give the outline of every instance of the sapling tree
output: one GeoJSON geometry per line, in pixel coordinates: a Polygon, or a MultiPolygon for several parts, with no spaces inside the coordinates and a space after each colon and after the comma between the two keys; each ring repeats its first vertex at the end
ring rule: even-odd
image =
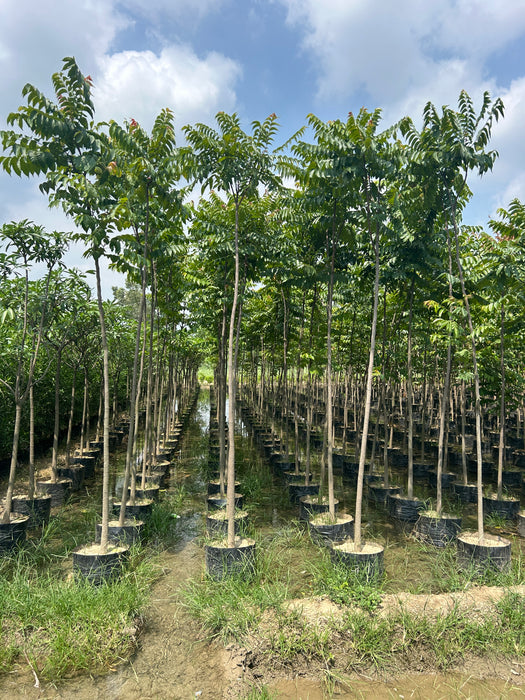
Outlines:
{"type": "MultiPolygon", "coordinates": [[[[164,108],[156,118],[150,136],[134,119],[122,126],[114,122],[110,122],[109,131],[115,151],[114,173],[119,176],[118,203],[113,212],[118,226],[123,232],[120,237],[125,244],[124,254],[117,264],[118,268],[132,275],[140,284],[141,291],[135,339],[135,349],[131,382],[129,415],[130,419],[123,490],[119,520],[120,525],[124,524],[128,485],[131,477],[131,496],[133,502],[135,495],[135,474],[132,462],[136,425],[135,417],[139,379],[140,348],[143,324],[146,320],[146,303],[148,286],[153,290],[155,286],[154,269],[155,261],[164,256],[174,262],[174,255],[168,255],[176,249],[186,211],[182,204],[183,191],[176,188],[180,174],[174,132],[172,111],[164,108]]],[[[147,393],[151,395],[153,330],[152,325],[156,312],[155,303],[156,295],[152,293],[149,310],[150,325],[147,393]]],[[[144,475],[151,448],[151,430],[150,401],[147,400],[143,470],[144,475]]]]}
{"type": "Polygon", "coordinates": [[[92,79],[82,74],[74,58],[67,57],[63,62],[63,70],[52,75],[55,101],[48,98],[33,85],[27,83],[22,92],[28,103],[9,115],[6,122],[15,129],[2,132],[2,141],[6,154],[0,157],[0,163],[7,172],[25,176],[34,175],[41,177],[40,190],[48,196],[51,206],[61,206],[80,228],[75,237],[85,244],[85,254],[93,260],[94,265],[103,357],[104,432],[102,521],[101,552],[107,551],[109,511],[109,433],[110,411],[108,347],[101,286],[101,260],[104,255],[115,258],[119,252],[119,242],[111,237],[115,227],[111,213],[116,203],[112,179],[114,175],[114,152],[108,134],[94,124],[94,106],[91,95],[92,79]]]}
{"type": "Polygon", "coordinates": [[[457,112],[445,105],[440,115],[432,103],[428,102],[423,111],[423,129],[419,133],[408,116],[402,121],[401,128],[415,157],[426,163],[426,176],[434,188],[445,228],[451,234],[453,254],[465,308],[470,338],[474,379],[476,434],[478,502],[478,536],[481,544],[484,538],[482,476],[481,413],[481,398],[475,334],[461,257],[459,226],[461,211],[470,193],[467,184],[468,174],[473,171],[481,175],[492,169],[498,152],[487,150],[491,135],[493,123],[503,116],[503,102],[499,99],[492,101],[488,92],[484,93],[481,109],[477,114],[472,101],[464,90],[459,95],[457,112]]]}
{"type": "Polygon", "coordinates": [[[90,298],[90,289],[83,275],[73,269],[69,269],[54,281],[52,290],[53,316],[52,322],[45,332],[45,342],[50,348],[55,358],[54,405],[54,421],[52,455],[51,466],[53,483],[58,480],[58,448],[60,425],[60,398],[62,359],[66,348],[74,342],[75,326],[75,320],[81,306],[90,298]]]}
{"type": "Polygon", "coordinates": [[[486,236],[485,241],[488,264],[487,280],[496,298],[489,303],[489,311],[499,311],[499,359],[500,393],[497,494],[498,499],[502,499],[506,425],[506,376],[507,372],[505,352],[506,344],[506,323],[510,312],[510,321],[512,321],[516,304],[523,307],[522,279],[525,268],[525,258],[523,252],[523,238],[525,231],[525,208],[519,200],[515,199],[510,204],[507,210],[501,208],[497,211],[499,218],[489,222],[497,237],[486,236]]]}
{"type": "Polygon", "coordinates": [[[345,233],[348,238],[350,212],[355,209],[357,202],[358,181],[355,177],[355,157],[354,144],[347,131],[348,124],[338,120],[326,123],[311,114],[308,119],[309,125],[314,131],[316,141],[313,145],[302,141],[294,145],[293,150],[301,163],[294,173],[307,192],[307,196],[316,210],[316,220],[312,230],[321,229],[324,233],[324,257],[326,264],[323,277],[327,287],[326,308],[327,329],[326,344],[326,458],[327,467],[329,512],[331,517],[335,519],[335,506],[333,472],[333,372],[332,349],[332,326],[334,283],[337,253],[340,242],[345,233]]]}
{"type": "Polygon", "coordinates": [[[7,491],[2,519],[3,523],[9,523],[15,483],[22,413],[23,407],[28,399],[34,382],[36,366],[50,312],[49,303],[50,286],[54,268],[59,264],[67,246],[67,235],[62,233],[47,234],[43,228],[25,220],[18,223],[5,224],[0,231],[2,242],[9,254],[9,259],[4,258],[4,268],[7,263],[12,270],[22,270],[22,285],[17,285],[21,294],[20,305],[16,312],[10,307],[5,308],[3,315],[4,322],[2,332],[16,335],[17,355],[15,359],[16,373],[12,384],[0,377],[0,383],[11,393],[15,407],[15,416],[10,466],[7,491]],[[32,287],[29,278],[30,268],[37,263],[44,263],[47,268],[46,276],[38,283],[38,310],[34,319],[30,318],[31,294],[32,287]],[[9,326],[5,321],[9,318],[9,326]]]}
{"type": "Polygon", "coordinates": [[[189,179],[201,183],[203,192],[207,189],[220,190],[234,205],[233,246],[234,276],[233,291],[228,330],[227,366],[229,405],[228,435],[227,486],[228,547],[233,548],[235,544],[234,522],[235,492],[235,447],[234,440],[236,405],[236,386],[237,380],[236,363],[238,340],[237,328],[238,316],[240,281],[239,227],[241,205],[259,197],[258,190],[259,186],[270,189],[279,187],[280,182],[275,170],[273,155],[269,151],[277,130],[276,116],[272,114],[265,121],[252,123],[252,134],[246,134],[241,127],[238,115],[219,112],[216,116],[218,131],[204,124],[183,127],[189,146],[186,156],[189,179]]]}
{"type": "Polygon", "coordinates": [[[364,406],[362,437],[360,449],[355,512],[354,541],[356,551],[362,551],[362,500],[368,429],[370,417],[378,315],[381,249],[381,240],[385,235],[392,234],[392,230],[396,224],[395,193],[392,183],[394,173],[398,172],[402,161],[402,151],[391,138],[392,130],[377,133],[380,117],[380,109],[370,114],[363,108],[357,116],[350,114],[347,121],[347,129],[348,137],[354,145],[354,155],[353,170],[359,183],[361,198],[357,217],[363,229],[363,233],[371,245],[374,264],[373,300],[372,318],[364,406]]]}

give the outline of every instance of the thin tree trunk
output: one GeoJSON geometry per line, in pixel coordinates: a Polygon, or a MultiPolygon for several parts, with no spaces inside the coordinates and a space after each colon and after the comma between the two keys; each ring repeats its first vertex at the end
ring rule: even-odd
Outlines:
{"type": "Polygon", "coordinates": [[[29,473],[28,496],[30,501],[34,498],[36,487],[35,461],[35,431],[34,408],[34,387],[31,385],[29,395],[29,422],[30,426],[29,431],[29,473]]]}
{"type": "Polygon", "coordinates": [[[52,457],[51,468],[54,482],[56,482],[58,478],[58,447],[59,435],[60,413],[60,386],[62,350],[58,349],[56,357],[55,391],[54,402],[54,429],[53,438],[52,457]]]}
{"type": "Polygon", "coordinates": [[[77,369],[76,365],[73,369],[73,373],[71,395],[70,408],[68,420],[68,425],[66,443],[66,467],[69,467],[70,461],[71,444],[74,414],[76,391],[76,381],[77,369]]]}
{"type": "Polygon", "coordinates": [[[505,306],[502,300],[500,327],[500,368],[501,386],[500,409],[499,443],[498,456],[497,496],[500,500],[503,495],[503,468],[505,460],[505,392],[506,388],[505,377],[505,364],[504,341],[505,306]]]}
{"type": "Polygon", "coordinates": [[[378,308],[379,292],[379,228],[377,224],[374,243],[375,264],[374,295],[370,346],[365,395],[365,402],[363,426],[361,446],[359,458],[359,466],[357,484],[354,531],[354,541],[356,550],[360,551],[362,547],[361,535],[362,517],[362,509],[363,487],[367,440],[371,403],[372,386],[374,363],[378,308]]]}
{"type": "Polygon", "coordinates": [[[9,523],[12,505],[12,499],[14,491],[19,443],[22,409],[22,404],[19,400],[15,406],[15,418],[13,434],[13,441],[7,491],[2,519],[3,524],[9,523]]]}
{"type": "Polygon", "coordinates": [[[459,237],[456,219],[455,207],[453,205],[452,210],[452,222],[454,233],[456,260],[464,303],[466,311],[471,342],[471,346],[474,378],[475,403],[476,444],[477,466],[477,519],[479,541],[482,545],[484,538],[483,505],[482,452],[481,402],[480,391],[480,384],[474,330],[470,308],[469,297],[466,290],[460,255],[459,237]]]}
{"type": "Polygon", "coordinates": [[[95,266],[97,293],[97,298],[101,331],[101,341],[103,353],[103,395],[104,399],[103,424],[103,474],[102,497],[102,520],[100,548],[103,553],[107,552],[108,542],[109,506],[109,485],[110,467],[109,444],[110,406],[109,359],[109,355],[104,312],[102,297],[100,268],[98,256],[94,258],[95,266]]]}
{"type": "Polygon", "coordinates": [[[229,328],[227,362],[229,406],[228,427],[227,483],[227,520],[228,524],[227,537],[227,547],[232,549],[235,545],[235,445],[234,439],[235,435],[236,400],[236,368],[234,363],[235,353],[234,345],[235,331],[235,321],[236,317],[239,287],[239,243],[238,239],[239,227],[239,203],[238,198],[235,203],[235,231],[234,250],[235,260],[234,289],[229,328]]]}

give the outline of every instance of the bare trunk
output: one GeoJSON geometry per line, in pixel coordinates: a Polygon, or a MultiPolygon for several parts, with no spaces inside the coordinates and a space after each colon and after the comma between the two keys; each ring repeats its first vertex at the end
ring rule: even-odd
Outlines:
{"type": "Polygon", "coordinates": [[[60,388],[61,362],[62,350],[59,349],[56,356],[55,390],[54,405],[54,424],[53,443],[51,468],[54,482],[56,482],[58,478],[58,448],[59,434],[60,412],[60,388]]]}
{"type": "Polygon", "coordinates": [[[504,302],[502,300],[500,330],[500,368],[501,386],[500,409],[499,441],[498,458],[497,493],[497,498],[501,499],[503,495],[503,468],[505,460],[505,370],[504,336],[505,310],[504,302]]]}
{"type": "Polygon", "coordinates": [[[95,257],[95,265],[98,307],[101,332],[101,341],[103,353],[103,395],[104,399],[103,422],[103,474],[102,497],[102,514],[101,539],[100,546],[103,553],[107,552],[108,540],[109,508],[109,485],[110,467],[109,444],[110,404],[109,363],[109,356],[105,320],[102,298],[100,269],[98,257],[95,257]]]}
{"type": "Polygon", "coordinates": [[[229,406],[228,423],[228,444],[227,467],[227,519],[228,523],[227,540],[227,546],[231,548],[235,547],[235,444],[234,440],[235,434],[236,400],[236,370],[234,359],[236,355],[236,348],[234,348],[235,330],[235,321],[237,313],[237,309],[239,286],[239,246],[238,242],[239,224],[239,203],[236,199],[235,206],[235,239],[234,243],[235,257],[235,266],[234,289],[230,319],[227,360],[229,406]]]}
{"type": "Polygon", "coordinates": [[[413,305],[415,278],[413,278],[411,283],[409,309],[408,335],[407,342],[407,403],[408,425],[408,473],[407,494],[409,498],[413,498],[413,490],[414,486],[413,479],[413,410],[412,412],[413,398],[412,369],[412,335],[413,305]]]}
{"type": "Polygon", "coordinates": [[[15,485],[18,450],[19,444],[22,409],[22,403],[18,401],[15,407],[15,420],[13,434],[13,442],[7,491],[2,519],[2,523],[9,523],[12,505],[12,499],[15,485]]]}
{"type": "Polygon", "coordinates": [[[29,472],[28,497],[31,501],[34,497],[36,488],[35,457],[35,432],[34,409],[34,392],[33,387],[31,385],[29,395],[29,413],[30,411],[29,420],[30,425],[29,432],[29,472]]]}
{"type": "Polygon", "coordinates": [[[74,414],[76,391],[76,384],[77,368],[75,365],[73,372],[71,395],[70,408],[68,420],[68,426],[66,442],[66,467],[68,467],[70,463],[70,458],[71,444],[73,424],[74,418],[74,414]]]}
{"type": "Polygon", "coordinates": [[[361,536],[363,487],[367,437],[371,404],[372,386],[374,363],[379,293],[379,230],[377,226],[374,243],[375,269],[373,308],[371,334],[369,357],[365,395],[365,400],[364,415],[362,437],[359,459],[359,466],[357,484],[355,516],[354,535],[355,548],[359,551],[362,547],[361,536]]]}
{"type": "Polygon", "coordinates": [[[467,317],[471,343],[474,380],[475,400],[476,446],[477,464],[477,518],[479,542],[483,544],[484,536],[483,507],[482,455],[481,405],[479,372],[478,369],[476,347],[473,324],[470,309],[469,297],[466,290],[460,256],[459,238],[456,219],[455,209],[453,207],[452,216],[452,221],[454,233],[456,260],[467,317]]]}

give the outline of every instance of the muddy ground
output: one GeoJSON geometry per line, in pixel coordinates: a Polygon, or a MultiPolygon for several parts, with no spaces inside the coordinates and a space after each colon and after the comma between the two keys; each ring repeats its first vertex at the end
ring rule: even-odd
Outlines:
{"type": "MultiPolygon", "coordinates": [[[[525,664],[524,660],[467,659],[446,675],[433,673],[415,648],[409,667],[388,674],[374,667],[358,674],[342,675],[338,669],[338,653],[335,645],[333,664],[328,668],[319,663],[296,658],[292,664],[280,665],[269,655],[266,640],[254,637],[245,648],[231,643],[225,647],[216,642],[209,642],[199,625],[183,607],[178,590],[183,581],[203,569],[203,553],[196,541],[192,539],[173,551],[163,553],[161,559],[164,574],[155,585],[150,603],[143,620],[139,646],[133,658],[105,676],[72,679],[57,685],[41,683],[22,664],[13,675],[0,679],[0,696],[5,699],[26,698],[33,700],[117,700],[189,699],[212,700],[241,698],[251,691],[265,687],[280,700],[319,700],[332,697],[341,699],[360,698],[518,698],[525,698],[525,664]]],[[[492,613],[495,603],[504,593],[503,589],[485,587],[463,593],[435,595],[385,595],[378,615],[396,613],[400,607],[412,613],[435,616],[437,612],[455,606],[481,617],[492,613]]],[[[322,625],[342,614],[342,609],[324,597],[291,601],[290,606],[300,612],[310,624],[322,625]]],[[[525,586],[516,591],[525,595],[525,586]]]]}

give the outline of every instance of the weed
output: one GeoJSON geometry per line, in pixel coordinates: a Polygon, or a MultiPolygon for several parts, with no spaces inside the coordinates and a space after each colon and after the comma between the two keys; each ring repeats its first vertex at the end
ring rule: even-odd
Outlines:
{"type": "Polygon", "coordinates": [[[332,562],[330,556],[325,552],[320,552],[318,559],[311,564],[314,583],[314,593],[318,595],[327,595],[333,602],[344,605],[354,605],[371,613],[378,608],[381,602],[380,581],[369,581],[365,573],[351,571],[340,563],[332,562]]]}
{"type": "Polygon", "coordinates": [[[182,484],[176,491],[166,493],[161,501],[154,503],[151,515],[147,519],[144,526],[144,538],[151,543],[158,545],[162,544],[163,547],[174,545],[180,538],[180,534],[178,528],[178,520],[183,509],[183,505],[185,496],[185,489],[182,484]]]}
{"type": "Polygon", "coordinates": [[[484,521],[486,528],[499,532],[503,531],[507,532],[509,529],[509,519],[502,515],[494,512],[486,515],[484,521]]]}
{"type": "Polygon", "coordinates": [[[308,660],[317,658],[328,664],[332,659],[332,654],[330,650],[330,643],[331,631],[329,627],[321,627],[307,623],[299,611],[279,611],[276,615],[277,629],[269,634],[269,652],[277,655],[281,662],[287,663],[293,661],[298,655],[308,660]]]}
{"type": "Polygon", "coordinates": [[[277,694],[269,690],[265,684],[261,686],[254,686],[249,689],[246,693],[241,696],[243,700],[276,700],[277,694]]]}

